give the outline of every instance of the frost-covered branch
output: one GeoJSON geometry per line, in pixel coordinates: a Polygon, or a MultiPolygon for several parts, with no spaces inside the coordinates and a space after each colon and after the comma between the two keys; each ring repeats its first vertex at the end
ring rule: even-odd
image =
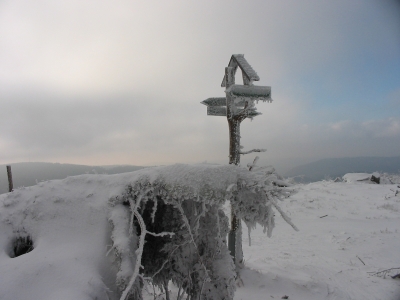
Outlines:
{"type": "Polygon", "coordinates": [[[189,241],[187,241],[181,244],[176,246],[175,249],[172,250],[169,254],[169,255],[168,259],[165,260],[160,268],[152,275],[151,279],[152,279],[157,275],[163,270],[165,266],[170,260],[169,260],[170,258],[176,250],[182,246],[183,246],[189,243],[189,241]]]}
{"type": "Polygon", "coordinates": [[[255,152],[265,152],[268,150],[264,149],[253,149],[249,151],[241,151],[238,153],[243,155],[255,152]]]}
{"type": "Polygon", "coordinates": [[[144,245],[146,233],[147,233],[145,224],[143,219],[137,211],[137,207],[131,198],[129,201],[131,206],[132,212],[132,214],[134,214],[138,221],[141,230],[141,234],[139,240],[139,245],[137,250],[135,251],[136,255],[136,261],[134,270],[131,278],[126,288],[123,292],[121,296],[120,300],[125,300],[127,297],[139,273],[139,270],[141,266],[141,260],[143,252],[144,245]]]}
{"type": "Polygon", "coordinates": [[[285,212],[282,211],[282,210],[277,204],[273,198],[270,195],[269,200],[271,203],[278,211],[281,215],[284,220],[296,231],[299,231],[299,229],[292,223],[291,218],[287,216],[285,212]]]}
{"type": "Polygon", "coordinates": [[[210,278],[209,277],[208,271],[200,255],[196,242],[195,242],[193,234],[191,230],[189,222],[186,216],[180,203],[179,203],[175,205],[178,209],[180,212],[185,225],[186,226],[191,239],[191,241],[196,249],[197,254],[200,262],[202,266],[204,269],[206,275],[206,279],[210,278]]]}
{"type": "MultiPolygon", "coordinates": [[[[372,276],[376,276],[385,278],[392,270],[399,270],[400,272],[400,267],[395,267],[397,268],[391,268],[387,269],[377,272],[366,272],[368,273],[372,275],[372,276]]],[[[390,277],[394,278],[392,279],[399,278],[400,278],[400,273],[390,277]]]]}
{"type": "MultiPolygon", "coordinates": [[[[175,233],[170,232],[152,233],[154,232],[147,231],[145,223],[142,217],[137,210],[139,204],[142,197],[138,197],[135,204],[132,199],[129,199],[132,215],[130,230],[129,231],[130,235],[134,234],[133,233],[133,217],[136,217],[138,223],[141,230],[141,234],[139,238],[139,244],[137,250],[135,251],[136,257],[135,267],[134,268],[133,273],[129,282],[122,294],[120,300],[125,300],[132,288],[135,282],[137,277],[140,276],[139,273],[141,267],[141,263],[144,246],[146,234],[152,235],[158,237],[162,237],[168,235],[172,236],[175,233]]],[[[144,193],[145,194],[148,192],[144,193]]]]}
{"type": "Polygon", "coordinates": [[[252,164],[248,164],[247,166],[249,169],[249,171],[253,171],[252,170],[256,165],[259,159],[259,158],[260,157],[256,156],[252,164]]]}
{"type": "Polygon", "coordinates": [[[157,210],[158,201],[156,199],[154,202],[153,210],[151,216],[152,223],[154,224],[155,215],[157,210]]]}
{"type": "Polygon", "coordinates": [[[154,233],[146,230],[146,233],[153,236],[158,237],[162,237],[168,235],[172,236],[176,234],[172,232],[163,232],[156,234],[158,233],[154,233]]]}

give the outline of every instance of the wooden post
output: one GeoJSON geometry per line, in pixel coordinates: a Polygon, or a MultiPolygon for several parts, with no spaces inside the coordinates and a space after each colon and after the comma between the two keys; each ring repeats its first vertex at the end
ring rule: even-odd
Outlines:
{"type": "MultiPolygon", "coordinates": [[[[229,164],[240,165],[240,124],[244,118],[235,116],[234,111],[234,104],[229,93],[226,93],[227,117],[229,129],[229,164]]],[[[241,221],[236,216],[231,206],[231,229],[228,236],[228,248],[233,259],[236,267],[238,267],[242,262],[243,256],[242,252],[241,225],[241,221]]],[[[233,67],[225,67],[225,84],[226,90],[235,83],[235,71],[233,67]]]]}
{"type": "Polygon", "coordinates": [[[12,177],[11,166],[9,165],[6,166],[7,170],[8,179],[9,187],[9,192],[12,192],[13,190],[13,182],[12,177]]]}
{"type": "MultiPolygon", "coordinates": [[[[225,87],[226,99],[219,97],[208,98],[200,103],[207,105],[207,114],[213,116],[226,116],[229,127],[229,164],[240,165],[240,155],[255,152],[262,152],[265,150],[256,149],[242,153],[241,151],[240,140],[240,125],[243,120],[249,117],[253,117],[259,115],[255,110],[252,100],[261,100],[271,102],[270,95],[270,87],[253,86],[253,81],[259,81],[258,75],[244,58],[244,54],[233,54],[228,65],[225,69],[225,74],[220,87],[225,87]],[[243,79],[243,85],[235,85],[235,75],[237,68],[241,68],[243,79]]],[[[231,206],[231,228],[228,238],[228,248],[233,259],[237,270],[240,268],[243,262],[242,239],[241,221],[234,213],[231,206]]]]}

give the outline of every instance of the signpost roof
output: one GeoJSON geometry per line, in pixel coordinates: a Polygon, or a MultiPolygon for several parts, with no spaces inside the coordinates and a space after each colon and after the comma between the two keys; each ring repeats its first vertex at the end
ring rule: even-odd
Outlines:
{"type": "MultiPolygon", "coordinates": [[[[259,81],[260,79],[256,72],[255,71],[250,65],[244,57],[244,54],[236,54],[232,55],[228,65],[228,67],[233,67],[234,69],[234,73],[236,73],[237,69],[237,67],[240,67],[243,76],[244,84],[248,85],[253,81],[259,81]]],[[[221,86],[221,87],[225,87],[225,75],[224,77],[221,86]]]]}

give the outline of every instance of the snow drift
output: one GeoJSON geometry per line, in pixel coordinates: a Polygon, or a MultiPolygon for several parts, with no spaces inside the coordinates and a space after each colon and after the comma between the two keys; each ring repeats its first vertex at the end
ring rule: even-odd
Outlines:
{"type": "MultiPolygon", "coordinates": [[[[140,275],[144,278],[143,291],[144,299],[166,299],[165,291],[156,290],[156,294],[165,293],[157,298],[145,278],[153,276],[156,282],[172,270],[166,263],[163,269],[157,267],[165,258],[159,247],[174,246],[179,235],[187,245],[190,237],[180,210],[173,208],[173,190],[183,190],[190,196],[181,205],[184,212],[189,213],[189,206],[198,210],[197,217],[201,215],[203,199],[208,199],[205,205],[211,221],[198,226],[198,237],[205,237],[210,243],[209,249],[215,249],[221,244],[222,253],[218,258],[205,263],[211,279],[220,278],[219,285],[226,281],[231,289],[231,262],[225,262],[226,252],[222,237],[209,241],[211,236],[218,237],[216,223],[219,216],[221,234],[223,238],[228,210],[226,203],[221,213],[221,204],[234,195],[242,182],[248,190],[255,189],[255,194],[245,191],[249,199],[262,200],[261,189],[275,197],[291,195],[279,204],[291,216],[301,232],[294,232],[281,217],[274,220],[277,225],[271,238],[267,239],[262,225],[252,231],[251,248],[247,234],[243,236],[243,250],[245,254],[245,266],[240,273],[242,286],[236,288],[234,300],[280,299],[287,295],[289,299],[306,300],[337,299],[400,300],[400,281],[391,277],[399,273],[400,267],[398,251],[400,247],[400,182],[396,176],[390,177],[390,184],[367,184],[324,181],[304,185],[300,183],[284,189],[277,189],[276,185],[283,185],[271,169],[253,173],[237,167],[202,165],[192,166],[176,165],[116,175],[85,175],[40,183],[32,187],[18,189],[11,193],[0,195],[0,300],[84,299],[113,300],[120,299],[123,292],[120,287],[129,282],[135,269],[135,254],[141,233],[136,217],[132,223],[131,201],[137,202],[140,189],[136,189],[139,183],[148,184],[153,190],[157,187],[169,194],[170,200],[155,203],[151,193],[144,194],[137,209],[145,221],[146,229],[153,233],[168,232],[171,228],[156,226],[164,224],[159,214],[166,211],[167,221],[174,212],[182,228],[174,235],[154,236],[146,234],[140,275]],[[136,230],[136,235],[130,235],[131,223],[136,230]],[[147,245],[153,245],[153,251],[147,251],[147,245]],[[161,241],[160,245],[153,244],[157,240],[161,241]],[[210,238],[204,234],[210,230],[210,238]]],[[[242,216],[248,224],[259,224],[258,211],[267,211],[267,202],[250,206],[251,201],[243,203],[238,202],[234,206],[246,205],[243,210],[253,212],[242,216]]],[[[171,300],[176,298],[183,288],[169,284],[171,300]]],[[[186,253],[180,247],[170,256],[172,261],[186,253]]],[[[187,217],[187,223],[198,225],[195,214],[187,217]]],[[[179,272],[174,271],[173,276],[179,280],[179,272]]],[[[189,253],[196,253],[191,245],[189,253]]]]}
{"type": "Polygon", "coordinates": [[[0,267],[2,274],[0,285],[0,299],[97,299],[140,298],[143,280],[152,280],[159,288],[167,287],[170,280],[193,299],[199,295],[205,299],[232,299],[235,288],[234,267],[226,246],[226,236],[228,229],[228,220],[221,207],[229,199],[237,215],[251,228],[260,223],[270,236],[274,223],[273,207],[277,208],[290,224],[290,219],[280,210],[275,201],[284,195],[285,191],[273,184],[279,179],[272,169],[254,172],[235,166],[204,165],[180,165],[145,169],[131,173],[112,175],[85,175],[41,183],[33,187],[23,188],[0,196],[0,267]],[[28,240],[32,241],[26,254],[16,255],[17,244],[28,240]]]}

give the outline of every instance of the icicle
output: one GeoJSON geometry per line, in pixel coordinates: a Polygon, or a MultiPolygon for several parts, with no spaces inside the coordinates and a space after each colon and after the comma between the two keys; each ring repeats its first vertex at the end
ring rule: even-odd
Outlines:
{"type": "Polygon", "coordinates": [[[202,211],[200,215],[201,217],[205,217],[206,211],[206,203],[204,202],[202,202],[202,211]]]}
{"type": "Polygon", "coordinates": [[[268,227],[267,230],[267,236],[270,237],[272,236],[273,224],[272,226],[273,214],[271,207],[271,202],[270,200],[268,207],[269,207],[267,223],[268,224],[267,227],[268,227]]]}
{"type": "Polygon", "coordinates": [[[154,199],[153,197],[154,204],[151,216],[152,222],[154,225],[155,216],[157,209],[158,201],[156,197],[154,199]]]}
{"type": "Polygon", "coordinates": [[[246,226],[248,227],[248,232],[249,246],[251,246],[251,227],[250,226],[246,226]]]}
{"type": "Polygon", "coordinates": [[[226,190],[227,192],[231,192],[237,189],[237,185],[235,184],[230,184],[226,190]]]}

